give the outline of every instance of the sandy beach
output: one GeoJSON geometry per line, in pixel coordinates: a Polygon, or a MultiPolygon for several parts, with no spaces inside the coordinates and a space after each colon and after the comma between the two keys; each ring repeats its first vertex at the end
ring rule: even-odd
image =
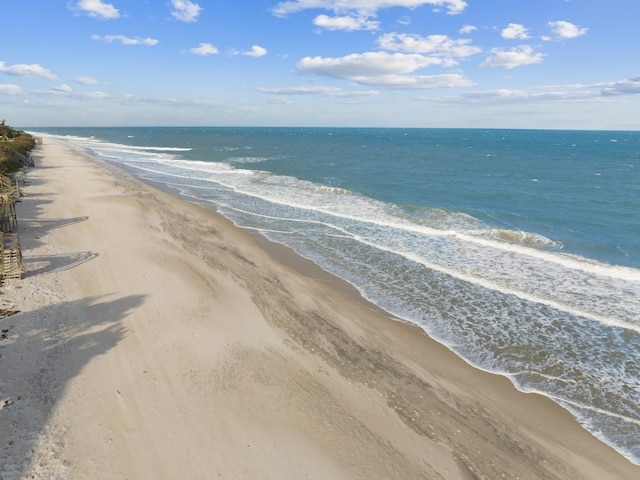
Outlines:
{"type": "Polygon", "coordinates": [[[507,379],[474,369],[416,328],[394,320],[357,296],[353,290],[289,251],[237,228],[220,216],[146,184],[124,172],[90,158],[70,144],[48,138],[33,154],[36,166],[26,172],[22,198],[17,208],[25,271],[21,280],[6,280],[0,288],[0,305],[20,312],[0,320],[0,479],[465,479],[638,479],[640,468],[583,430],[568,413],[543,396],[518,392],[507,379]]]}

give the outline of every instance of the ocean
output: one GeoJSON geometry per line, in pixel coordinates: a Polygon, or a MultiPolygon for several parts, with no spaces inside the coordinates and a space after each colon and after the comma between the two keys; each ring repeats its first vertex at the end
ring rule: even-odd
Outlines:
{"type": "Polygon", "coordinates": [[[119,128],[37,128],[32,132],[63,138],[86,149],[91,154],[219,213],[239,225],[287,246],[355,286],[364,297],[395,316],[420,326],[425,332],[477,368],[504,375],[521,391],[542,393],[572,413],[586,429],[635,463],[640,465],[640,132],[453,129],[123,127],[119,128]]]}

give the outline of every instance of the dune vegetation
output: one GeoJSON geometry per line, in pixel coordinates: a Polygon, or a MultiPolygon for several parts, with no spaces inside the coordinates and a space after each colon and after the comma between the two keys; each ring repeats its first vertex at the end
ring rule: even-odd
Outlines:
{"type": "Polygon", "coordinates": [[[3,119],[0,123],[0,172],[5,173],[11,173],[25,166],[30,164],[30,153],[36,145],[36,138],[33,136],[23,131],[8,126],[3,119]]]}

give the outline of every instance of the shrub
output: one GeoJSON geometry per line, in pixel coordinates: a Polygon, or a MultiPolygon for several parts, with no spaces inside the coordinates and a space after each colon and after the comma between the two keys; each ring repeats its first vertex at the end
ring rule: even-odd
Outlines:
{"type": "Polygon", "coordinates": [[[4,173],[9,173],[18,170],[24,166],[24,157],[28,158],[30,153],[35,147],[35,138],[23,131],[17,130],[7,126],[3,120],[0,124],[0,171],[4,173]]]}

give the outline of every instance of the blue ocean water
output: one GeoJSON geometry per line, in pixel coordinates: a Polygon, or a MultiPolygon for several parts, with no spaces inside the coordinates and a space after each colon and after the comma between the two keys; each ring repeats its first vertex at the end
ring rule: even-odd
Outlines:
{"type": "Polygon", "coordinates": [[[166,185],[190,200],[208,206],[238,224],[288,246],[354,285],[366,298],[396,316],[414,323],[476,367],[505,375],[521,390],[543,393],[570,411],[586,429],[640,465],[640,132],[443,129],[251,128],[125,128],[39,128],[37,133],[61,137],[87,149],[92,154],[155,183],[166,185]]]}

